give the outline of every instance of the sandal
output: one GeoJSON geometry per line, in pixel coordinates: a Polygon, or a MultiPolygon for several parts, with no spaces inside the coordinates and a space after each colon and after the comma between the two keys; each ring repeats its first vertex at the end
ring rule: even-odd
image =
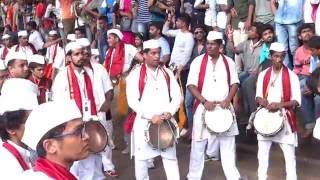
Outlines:
{"type": "Polygon", "coordinates": [[[104,174],[109,176],[112,177],[117,177],[120,175],[114,170],[107,170],[109,171],[105,171],[104,174]]]}

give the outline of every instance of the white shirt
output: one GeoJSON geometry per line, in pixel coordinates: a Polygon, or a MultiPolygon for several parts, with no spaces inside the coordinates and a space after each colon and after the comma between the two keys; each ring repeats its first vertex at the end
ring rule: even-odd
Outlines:
{"type": "MultiPolygon", "coordinates": [[[[0,159],[1,159],[0,163],[1,175],[1,179],[11,179],[9,178],[20,174],[24,171],[21,166],[20,164],[13,154],[10,153],[7,149],[2,146],[2,142],[0,148],[0,159]]],[[[8,143],[10,143],[13,147],[17,148],[16,149],[20,154],[24,160],[30,168],[32,167],[30,159],[31,159],[31,155],[30,151],[19,146],[9,140],[8,139],[8,143]]]]}
{"type": "Polygon", "coordinates": [[[210,8],[206,9],[204,21],[205,25],[212,27],[217,25],[216,8],[216,0],[199,0],[195,0],[194,7],[196,7],[201,4],[205,1],[205,3],[209,5],[209,7],[210,8]]]}
{"type": "Polygon", "coordinates": [[[181,32],[181,30],[180,29],[174,30],[169,30],[169,27],[166,25],[164,25],[163,30],[163,34],[170,37],[175,37],[175,40],[171,55],[170,64],[175,63],[173,64],[184,66],[190,59],[192,52],[194,44],[194,41],[193,34],[189,32],[181,32]]]}
{"type": "Polygon", "coordinates": [[[162,62],[164,61],[163,58],[165,55],[170,55],[170,47],[168,42],[164,37],[160,37],[158,40],[160,44],[161,49],[160,56],[160,61],[162,62]]]}
{"type": "Polygon", "coordinates": [[[170,112],[173,116],[178,109],[182,100],[180,88],[171,70],[164,68],[170,77],[170,93],[172,100],[170,101],[169,97],[167,84],[165,76],[163,72],[159,68],[155,71],[148,68],[147,69],[146,79],[143,94],[140,101],[139,100],[140,95],[139,91],[140,67],[138,67],[131,71],[126,80],[127,86],[126,91],[128,103],[129,107],[133,109],[137,114],[134,125],[132,133],[134,148],[133,154],[137,159],[142,160],[150,159],[159,155],[171,159],[176,159],[175,146],[168,148],[164,151],[155,150],[145,141],[145,137],[144,133],[150,120],[143,119],[142,116],[146,118],[151,119],[155,115],[160,115],[165,112],[170,112]]]}
{"type": "MultiPolygon", "coordinates": [[[[230,76],[230,85],[226,82],[228,82],[226,67],[224,63],[221,54],[214,66],[209,55],[208,61],[204,80],[201,95],[208,101],[223,101],[228,96],[229,92],[229,86],[240,83],[237,74],[234,61],[230,58],[225,56],[227,60],[229,66],[230,76]]],[[[206,128],[203,128],[202,114],[204,110],[204,106],[200,103],[196,110],[194,115],[193,132],[193,137],[197,140],[207,139],[211,136],[209,132],[206,128]]],[[[201,63],[203,59],[204,55],[200,55],[194,59],[190,66],[190,69],[187,82],[187,86],[191,85],[198,86],[198,82],[201,63]]],[[[223,133],[222,135],[227,136],[233,136],[238,134],[238,130],[236,121],[232,127],[231,126],[230,132],[223,133]]]]}
{"type": "Polygon", "coordinates": [[[29,170],[25,171],[15,179],[13,180],[55,180],[51,178],[44,173],[42,172],[36,171],[38,172],[36,172],[32,170],[29,170]]]}
{"type": "Polygon", "coordinates": [[[48,59],[48,64],[53,63],[53,67],[60,70],[64,68],[65,66],[65,54],[63,49],[58,45],[56,49],[56,54],[54,58],[54,60],[52,60],[51,56],[54,56],[53,51],[54,53],[54,48],[57,46],[54,44],[47,48],[46,55],[46,59],[48,59]]]}
{"type": "Polygon", "coordinates": [[[36,30],[35,30],[31,32],[30,31],[29,39],[29,43],[33,44],[36,50],[42,49],[44,44],[41,34],[36,30]]]}
{"type": "MultiPolygon", "coordinates": [[[[17,51],[19,52],[23,52],[26,56],[27,58],[33,55],[34,54],[30,46],[19,46],[18,50],[17,51]]],[[[13,51],[16,51],[17,46],[19,45],[14,45],[14,46],[10,48],[9,53],[13,51]]]]}
{"type": "MultiPolygon", "coordinates": [[[[102,65],[96,63],[92,63],[93,72],[90,68],[85,67],[85,70],[88,74],[91,80],[92,86],[94,87],[93,90],[94,98],[97,110],[98,111],[100,110],[102,104],[105,100],[105,93],[112,89],[112,84],[110,80],[109,76],[106,71],[102,65]]],[[[52,87],[53,99],[55,100],[59,100],[57,99],[63,100],[70,99],[69,83],[68,81],[67,72],[67,68],[62,69],[64,70],[59,71],[53,83],[52,87]]],[[[79,84],[81,95],[82,100],[86,99],[84,77],[84,71],[83,69],[80,73],[76,71],[75,70],[75,74],[77,77],[79,84]]],[[[106,113],[104,113],[97,113],[100,118],[104,116],[98,114],[105,114],[106,113]]]]}
{"type": "MultiPolygon", "coordinates": [[[[136,54],[138,53],[138,51],[133,45],[129,44],[125,44],[124,46],[125,50],[125,60],[123,70],[122,72],[124,72],[128,71],[136,54]]],[[[112,60],[115,50],[116,49],[114,49],[111,56],[111,67],[112,65],[112,60]]],[[[107,50],[106,54],[108,52],[107,50]]]]}
{"type": "MultiPolygon", "coordinates": [[[[217,18],[216,16],[217,22],[217,26],[220,28],[224,29],[226,28],[227,20],[227,15],[225,11],[221,11],[217,13],[217,18]]],[[[216,4],[223,5],[227,5],[227,0],[216,0],[216,4]]]]}
{"type": "MultiPolygon", "coordinates": [[[[277,75],[272,71],[268,87],[268,95],[267,99],[269,103],[276,102],[281,102],[282,96],[283,98],[282,81],[282,69],[278,75],[277,75]],[[272,82],[274,82],[274,86],[270,86],[272,82]]],[[[264,137],[260,135],[258,135],[258,140],[268,140],[280,143],[291,144],[297,146],[297,134],[292,132],[288,121],[285,121],[285,126],[283,130],[279,132],[276,136],[272,137],[264,137]]],[[[290,70],[289,69],[289,73],[291,88],[291,100],[294,100],[301,104],[301,96],[300,85],[298,77],[295,73],[290,70]]],[[[260,97],[263,98],[263,94],[262,90],[263,86],[263,80],[266,73],[268,69],[266,69],[259,74],[257,82],[256,97],[260,97]]]]}

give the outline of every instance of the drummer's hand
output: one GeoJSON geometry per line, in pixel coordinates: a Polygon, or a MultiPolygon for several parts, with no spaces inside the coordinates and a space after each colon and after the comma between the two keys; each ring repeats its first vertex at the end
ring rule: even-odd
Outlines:
{"type": "Polygon", "coordinates": [[[227,99],[224,100],[220,102],[220,106],[224,109],[231,107],[230,106],[231,101],[227,99]]]}
{"type": "Polygon", "coordinates": [[[214,110],[214,109],[216,105],[214,102],[207,101],[203,104],[206,110],[210,111],[214,110]]]}
{"type": "Polygon", "coordinates": [[[281,103],[273,103],[275,102],[271,103],[267,105],[267,109],[272,112],[276,111],[281,109],[282,107],[281,103]]]}
{"type": "Polygon", "coordinates": [[[258,103],[263,107],[267,107],[269,103],[268,104],[268,100],[264,98],[260,98],[259,102],[258,103]]]}
{"type": "Polygon", "coordinates": [[[162,114],[161,117],[164,121],[165,120],[171,119],[172,116],[170,112],[166,112],[162,114]]]}
{"type": "Polygon", "coordinates": [[[160,115],[154,115],[151,120],[153,124],[161,124],[163,120],[160,115]]]}

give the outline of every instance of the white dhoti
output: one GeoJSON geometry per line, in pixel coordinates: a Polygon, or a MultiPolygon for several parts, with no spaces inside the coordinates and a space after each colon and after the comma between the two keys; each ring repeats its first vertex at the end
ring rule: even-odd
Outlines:
{"type": "Polygon", "coordinates": [[[100,121],[102,125],[103,125],[106,130],[108,135],[108,139],[109,143],[108,144],[105,148],[104,151],[100,152],[101,158],[102,158],[103,170],[105,171],[114,170],[114,164],[112,162],[112,153],[113,139],[112,141],[113,127],[112,120],[104,120],[100,121]]]}

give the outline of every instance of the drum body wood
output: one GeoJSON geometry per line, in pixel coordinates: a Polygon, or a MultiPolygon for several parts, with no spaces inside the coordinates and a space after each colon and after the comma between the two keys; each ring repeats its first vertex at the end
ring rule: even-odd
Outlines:
{"type": "Polygon", "coordinates": [[[223,133],[229,130],[231,127],[234,121],[233,115],[230,109],[224,109],[217,105],[213,111],[206,111],[206,109],[203,115],[204,121],[204,122],[208,130],[212,133],[216,133],[218,134],[223,133]]]}
{"type": "Polygon", "coordinates": [[[263,108],[257,112],[254,119],[253,123],[256,133],[266,137],[271,137],[276,135],[283,129],[284,125],[284,121],[285,117],[281,111],[280,110],[275,112],[269,112],[269,110],[263,108]]]}
{"type": "Polygon", "coordinates": [[[146,139],[146,140],[151,147],[155,149],[165,150],[166,149],[173,146],[176,142],[177,136],[177,126],[174,118],[170,120],[165,120],[160,124],[154,124],[150,121],[149,121],[147,129],[145,133],[146,139]]]}

